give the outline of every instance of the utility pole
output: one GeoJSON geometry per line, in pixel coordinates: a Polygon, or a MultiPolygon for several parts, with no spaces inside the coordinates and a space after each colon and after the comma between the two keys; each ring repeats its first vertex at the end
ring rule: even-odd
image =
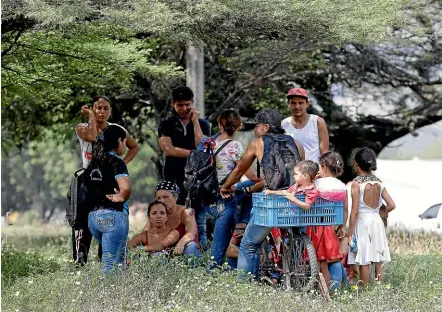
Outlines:
{"type": "Polygon", "coordinates": [[[194,93],[194,99],[195,107],[200,113],[200,117],[204,119],[205,111],[204,96],[205,92],[204,87],[204,51],[198,47],[191,45],[187,48],[186,59],[186,85],[191,88],[194,93]]]}

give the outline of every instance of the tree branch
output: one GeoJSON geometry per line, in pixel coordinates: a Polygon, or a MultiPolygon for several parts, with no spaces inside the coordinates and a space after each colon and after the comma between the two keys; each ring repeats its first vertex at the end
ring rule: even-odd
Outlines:
{"type": "Polygon", "coordinates": [[[9,53],[16,44],[19,38],[24,31],[24,29],[20,29],[17,33],[15,37],[13,42],[9,45],[7,49],[3,50],[1,54],[1,58],[2,58],[9,53]]]}

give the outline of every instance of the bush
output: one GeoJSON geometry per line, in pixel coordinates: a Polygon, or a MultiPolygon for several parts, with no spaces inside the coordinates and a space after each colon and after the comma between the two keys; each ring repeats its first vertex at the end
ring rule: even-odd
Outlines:
{"type": "Polygon", "coordinates": [[[30,251],[18,251],[10,247],[6,247],[2,252],[1,259],[1,265],[2,269],[1,276],[2,287],[10,285],[16,280],[22,277],[53,272],[59,270],[60,266],[56,261],[43,258],[40,254],[30,251]]]}

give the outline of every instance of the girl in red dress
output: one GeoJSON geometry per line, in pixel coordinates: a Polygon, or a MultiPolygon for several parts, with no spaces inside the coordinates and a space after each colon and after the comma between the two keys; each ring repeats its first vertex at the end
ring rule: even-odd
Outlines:
{"type": "Polygon", "coordinates": [[[332,152],[327,152],[320,157],[319,162],[319,178],[315,181],[315,185],[320,197],[330,201],[340,201],[344,202],[344,224],[336,228],[332,226],[313,226],[307,227],[307,234],[311,239],[316,250],[317,258],[320,264],[320,270],[323,275],[326,282],[331,288],[331,278],[329,270],[329,264],[342,261],[344,255],[341,253],[338,236],[342,238],[345,234],[345,225],[348,214],[347,209],[346,185],[336,178],[343,173],[343,161],[339,154],[332,152]]]}

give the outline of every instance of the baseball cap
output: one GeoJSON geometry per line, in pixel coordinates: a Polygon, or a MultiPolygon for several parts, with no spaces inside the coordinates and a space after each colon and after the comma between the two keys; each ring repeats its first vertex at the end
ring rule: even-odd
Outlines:
{"type": "Polygon", "coordinates": [[[302,88],[293,88],[288,91],[287,98],[293,97],[296,96],[302,97],[307,99],[308,101],[308,94],[307,90],[306,90],[302,88]]]}
{"type": "Polygon", "coordinates": [[[275,110],[267,108],[266,108],[259,111],[253,121],[254,124],[259,124],[257,123],[266,124],[277,127],[281,126],[281,116],[279,112],[275,110]]]}

